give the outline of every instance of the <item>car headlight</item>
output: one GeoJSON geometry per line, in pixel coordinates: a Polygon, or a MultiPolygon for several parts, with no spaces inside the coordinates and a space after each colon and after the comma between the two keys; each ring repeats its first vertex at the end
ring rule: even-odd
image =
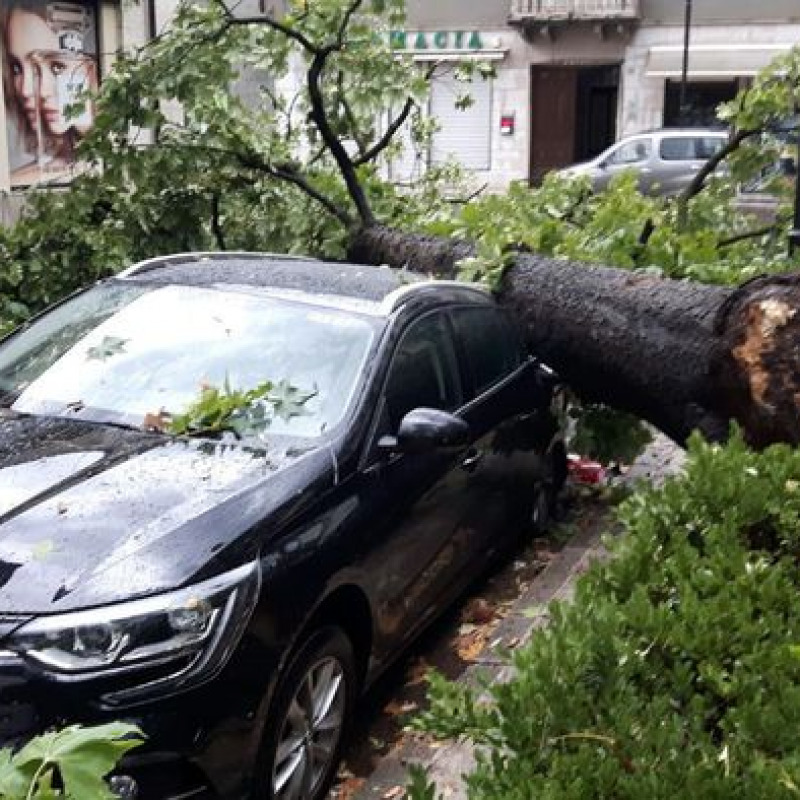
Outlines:
{"type": "Polygon", "coordinates": [[[107,696],[118,702],[135,699],[145,689],[179,689],[212,676],[221,668],[240,637],[254,607],[259,591],[259,569],[256,561],[193,586],[172,592],[104,607],[37,618],[19,628],[5,646],[57,680],[76,681],[112,676],[161,667],[159,676],[143,686],[130,681],[131,687],[107,696]]]}

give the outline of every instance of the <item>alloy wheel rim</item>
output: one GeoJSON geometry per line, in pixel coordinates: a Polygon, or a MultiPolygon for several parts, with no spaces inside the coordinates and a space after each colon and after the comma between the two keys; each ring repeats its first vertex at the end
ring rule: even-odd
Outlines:
{"type": "Polygon", "coordinates": [[[339,660],[329,656],[313,664],[306,672],[300,681],[284,716],[275,756],[272,779],[273,797],[283,800],[307,800],[312,797],[324,779],[334,758],[344,723],[346,696],[344,672],[339,660]]]}
{"type": "Polygon", "coordinates": [[[547,516],[548,506],[547,494],[543,486],[539,485],[535,490],[534,498],[530,515],[530,521],[534,529],[538,529],[543,523],[547,516]]]}

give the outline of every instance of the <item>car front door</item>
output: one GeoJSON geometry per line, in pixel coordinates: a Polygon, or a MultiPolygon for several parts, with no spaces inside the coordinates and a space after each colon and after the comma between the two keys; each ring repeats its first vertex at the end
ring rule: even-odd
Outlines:
{"type": "Polygon", "coordinates": [[[470,466],[468,448],[434,450],[422,453],[388,452],[378,445],[383,437],[395,435],[404,416],[411,410],[428,407],[454,413],[462,403],[462,392],[449,320],[443,311],[433,311],[411,324],[400,338],[392,356],[376,412],[361,479],[362,518],[368,553],[362,566],[372,597],[376,628],[376,650],[379,658],[382,650],[395,648],[408,639],[464,585],[468,576],[462,572],[463,554],[474,532],[467,513],[470,466]]]}
{"type": "Polygon", "coordinates": [[[613,149],[601,163],[598,173],[593,178],[593,187],[597,190],[602,190],[606,188],[613,178],[627,170],[633,170],[636,174],[640,189],[644,192],[648,191],[652,184],[652,170],[651,161],[653,154],[653,145],[651,137],[639,136],[623,142],[613,149]]]}
{"type": "Polygon", "coordinates": [[[550,413],[549,392],[539,384],[539,367],[527,355],[516,330],[504,311],[494,306],[480,307],[457,308],[451,311],[462,370],[467,402],[461,413],[470,426],[474,439],[470,455],[480,463],[471,473],[469,491],[470,517],[481,538],[474,541],[486,552],[499,550],[515,538],[525,520],[522,515],[537,486],[550,478],[545,455],[558,428],[550,413]]]}

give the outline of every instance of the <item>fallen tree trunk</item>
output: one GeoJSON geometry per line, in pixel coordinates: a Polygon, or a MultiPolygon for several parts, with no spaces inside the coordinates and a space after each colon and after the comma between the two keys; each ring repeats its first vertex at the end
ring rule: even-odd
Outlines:
{"type": "MultiPolygon", "coordinates": [[[[498,290],[498,300],[513,311],[522,324],[531,350],[558,372],[582,398],[628,411],[652,423],[680,443],[696,428],[713,440],[726,437],[731,419],[739,422],[752,446],[761,447],[776,441],[800,443],[800,274],[760,278],[733,289],[671,280],[624,270],[563,261],[529,254],[518,254],[498,290]]],[[[470,243],[411,234],[380,227],[363,229],[353,240],[349,257],[358,263],[390,264],[453,279],[457,273],[456,262],[472,253],[470,243]]]]}

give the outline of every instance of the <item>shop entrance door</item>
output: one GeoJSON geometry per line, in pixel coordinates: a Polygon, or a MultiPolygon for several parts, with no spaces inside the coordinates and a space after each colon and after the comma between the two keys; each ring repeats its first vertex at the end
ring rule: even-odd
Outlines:
{"type": "Polygon", "coordinates": [[[568,66],[549,65],[533,65],[531,76],[531,160],[530,179],[533,184],[539,184],[546,172],[580,161],[592,158],[615,141],[619,79],[619,65],[568,66]]]}

